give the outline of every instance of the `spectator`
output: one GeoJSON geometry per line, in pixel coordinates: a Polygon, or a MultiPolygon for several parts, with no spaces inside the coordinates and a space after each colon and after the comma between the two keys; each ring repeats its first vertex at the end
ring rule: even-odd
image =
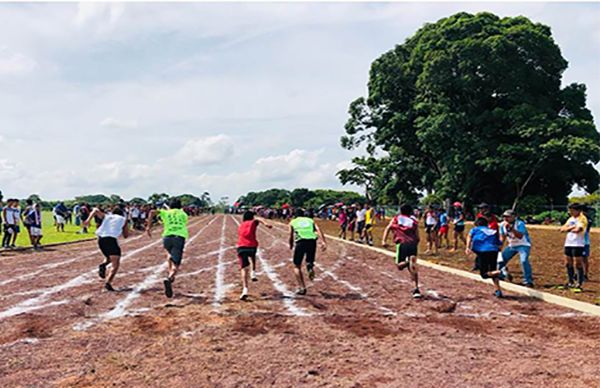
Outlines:
{"type": "Polygon", "coordinates": [[[502,214],[503,221],[500,225],[500,235],[502,239],[502,244],[508,241],[508,244],[502,252],[502,260],[500,267],[505,277],[511,280],[512,278],[508,272],[507,267],[509,261],[517,254],[519,254],[524,280],[525,287],[533,287],[533,279],[531,266],[529,261],[531,246],[529,235],[525,223],[521,220],[517,218],[513,210],[507,210],[502,214]]]}

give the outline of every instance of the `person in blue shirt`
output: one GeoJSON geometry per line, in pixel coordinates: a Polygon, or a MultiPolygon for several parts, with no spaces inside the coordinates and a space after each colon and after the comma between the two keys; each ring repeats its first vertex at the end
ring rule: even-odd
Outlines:
{"type": "Polygon", "coordinates": [[[588,220],[587,227],[585,231],[584,238],[584,248],[582,256],[583,262],[584,278],[587,282],[589,279],[589,258],[591,251],[590,234],[590,230],[592,226],[592,218],[589,213],[590,209],[586,206],[583,211],[584,215],[588,220]]]}
{"type": "Polygon", "coordinates": [[[502,260],[500,268],[504,276],[510,280],[512,277],[508,272],[506,267],[509,261],[517,254],[519,254],[524,280],[525,287],[533,287],[533,280],[532,271],[529,259],[531,247],[531,243],[527,229],[525,224],[522,220],[518,219],[514,211],[509,209],[504,212],[502,216],[504,220],[500,225],[500,235],[502,239],[502,245],[507,241],[507,245],[502,254],[502,260]]]}
{"type": "Polygon", "coordinates": [[[503,297],[502,291],[500,287],[500,281],[503,277],[501,271],[497,269],[497,261],[500,244],[499,236],[497,231],[488,227],[488,220],[480,216],[475,222],[475,227],[470,231],[468,235],[465,253],[469,255],[474,252],[477,257],[477,261],[481,277],[485,279],[491,278],[496,288],[494,295],[499,298],[503,297]]]}
{"type": "Polygon", "coordinates": [[[438,241],[440,246],[442,246],[445,239],[445,241],[446,249],[450,249],[450,243],[448,238],[449,226],[449,222],[448,215],[446,211],[442,211],[439,217],[439,225],[440,225],[438,233],[438,241]]]}

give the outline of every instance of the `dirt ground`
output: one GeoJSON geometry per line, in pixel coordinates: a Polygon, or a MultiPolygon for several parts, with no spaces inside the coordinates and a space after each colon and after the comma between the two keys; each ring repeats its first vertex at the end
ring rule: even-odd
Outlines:
{"type": "Polygon", "coordinates": [[[494,299],[489,285],[423,268],[420,273],[424,299],[411,299],[408,273],[396,271],[390,257],[332,240],[327,251],[318,253],[317,278],[309,286],[308,295],[297,298],[284,226],[259,231],[258,281],[251,284],[249,302],[239,301],[239,272],[234,248],[238,220],[231,216],[216,215],[192,219],[182,270],[174,285],[175,298],[166,300],[161,285],[165,272],[164,255],[159,237],[136,236],[122,242],[123,255],[121,271],[114,283],[117,293],[104,292],[96,273],[101,258],[93,241],[55,248],[51,251],[16,255],[0,259],[0,386],[97,386],[244,387],[255,386],[332,386],[355,387],[391,386],[422,387],[511,387],[515,386],[590,387],[600,381],[600,319],[511,293],[503,300],[494,299]]]}
{"type": "MultiPolygon", "coordinates": [[[[585,283],[583,293],[574,293],[569,290],[558,289],[557,287],[565,284],[567,280],[563,255],[564,234],[559,232],[557,227],[530,228],[529,232],[532,243],[532,247],[530,259],[533,271],[535,288],[562,296],[591,303],[600,304],[600,234],[592,233],[592,252],[590,260],[590,272],[589,281],[585,283]]],[[[419,251],[419,258],[433,262],[469,271],[473,268],[473,257],[466,257],[463,243],[459,241],[459,249],[455,252],[451,252],[443,246],[436,255],[432,254],[424,255],[427,247],[425,229],[421,226],[420,234],[421,240],[419,251]]],[[[521,284],[523,279],[518,255],[509,262],[509,270],[514,276],[513,282],[521,284]]],[[[339,232],[339,227],[336,221],[318,221],[320,225],[326,233],[337,236],[339,232]]],[[[387,222],[380,222],[374,226],[374,246],[381,247],[381,238],[387,222]]],[[[449,233],[450,243],[453,244],[452,229],[449,233]]],[[[391,235],[388,243],[393,246],[393,240],[391,235]]],[[[470,229],[468,224],[465,238],[470,229]]]]}

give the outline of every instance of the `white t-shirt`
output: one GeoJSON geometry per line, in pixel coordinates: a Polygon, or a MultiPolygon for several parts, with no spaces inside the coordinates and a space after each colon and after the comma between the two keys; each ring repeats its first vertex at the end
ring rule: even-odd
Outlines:
{"type": "Polygon", "coordinates": [[[132,208],[130,213],[132,218],[138,218],[140,214],[140,210],[139,209],[134,207],[135,208],[132,208]]]}
{"type": "Polygon", "coordinates": [[[123,227],[126,222],[126,218],[122,216],[113,214],[107,214],[104,218],[100,227],[97,229],[96,234],[99,237],[109,237],[118,238],[122,233],[123,227]]]}
{"type": "Polygon", "coordinates": [[[587,227],[587,218],[582,214],[580,214],[579,217],[570,217],[565,224],[570,226],[577,225],[582,230],[578,233],[572,232],[567,233],[564,246],[567,247],[585,247],[585,231],[587,227]]]}
{"type": "Polygon", "coordinates": [[[357,216],[357,221],[360,222],[364,222],[366,218],[366,214],[367,210],[365,209],[360,209],[362,210],[358,210],[356,214],[357,216]]]}
{"type": "Polygon", "coordinates": [[[435,225],[437,222],[437,220],[434,212],[427,212],[426,215],[426,219],[425,224],[431,226],[435,225]]]}

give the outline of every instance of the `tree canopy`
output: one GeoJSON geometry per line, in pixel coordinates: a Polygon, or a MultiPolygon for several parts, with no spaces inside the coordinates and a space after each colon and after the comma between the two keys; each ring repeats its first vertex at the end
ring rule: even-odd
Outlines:
{"type": "Polygon", "coordinates": [[[349,191],[324,190],[318,189],[313,191],[305,188],[298,188],[291,191],[283,189],[278,189],[274,188],[265,191],[257,192],[250,192],[238,199],[238,202],[243,206],[254,206],[277,207],[287,203],[295,207],[310,208],[316,208],[324,204],[329,205],[341,202],[348,203],[352,203],[356,202],[361,203],[365,203],[365,197],[355,192],[349,191]]]}
{"type": "Polygon", "coordinates": [[[432,24],[426,24],[411,37],[374,61],[370,69],[367,98],[361,97],[350,104],[349,116],[340,145],[349,150],[365,145],[368,156],[353,158],[354,168],[337,172],[342,182],[362,185],[380,201],[397,203],[401,200],[414,198],[425,192],[434,192],[443,197],[504,204],[515,202],[527,195],[541,196],[556,203],[565,203],[574,183],[592,193],[598,188],[600,178],[594,166],[600,159],[600,137],[586,104],[586,86],[576,83],[561,87],[562,75],[568,65],[552,36],[550,28],[523,17],[500,18],[490,13],[459,13],[432,24]]]}

